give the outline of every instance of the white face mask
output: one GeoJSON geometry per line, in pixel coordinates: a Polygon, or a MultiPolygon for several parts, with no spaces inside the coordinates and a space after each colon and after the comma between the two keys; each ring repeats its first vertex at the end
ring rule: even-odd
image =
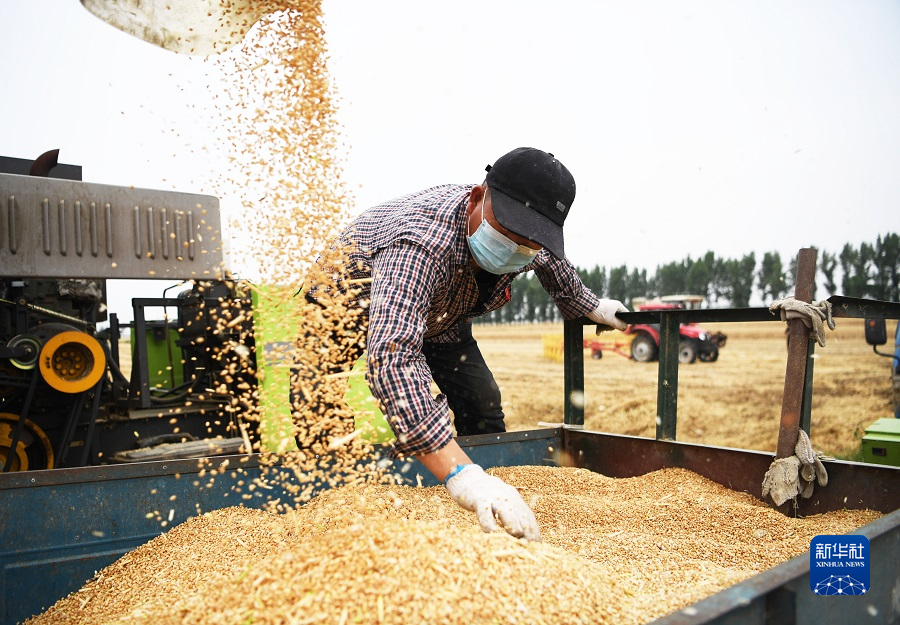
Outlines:
{"type": "Polygon", "coordinates": [[[484,218],[484,200],[482,200],[481,215],[482,222],[473,234],[467,237],[469,248],[477,264],[483,269],[494,274],[500,275],[514,272],[529,264],[540,251],[516,243],[492,227],[484,218]]]}

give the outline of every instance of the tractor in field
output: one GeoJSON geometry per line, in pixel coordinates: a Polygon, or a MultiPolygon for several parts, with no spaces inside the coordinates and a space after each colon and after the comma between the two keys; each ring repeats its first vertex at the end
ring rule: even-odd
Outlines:
{"type": "MultiPolygon", "coordinates": [[[[727,336],[720,332],[711,332],[694,323],[683,323],[680,327],[680,332],[678,359],[680,363],[693,363],[698,359],[702,362],[714,362],[719,358],[719,350],[726,344],[727,336]]],[[[658,358],[659,346],[659,324],[637,324],[627,328],[625,333],[633,336],[630,345],[631,358],[638,362],[652,362],[658,358]]],[[[677,310],[697,307],[703,298],[698,296],[667,296],[657,300],[640,303],[635,307],[641,311],[677,310]]]]}

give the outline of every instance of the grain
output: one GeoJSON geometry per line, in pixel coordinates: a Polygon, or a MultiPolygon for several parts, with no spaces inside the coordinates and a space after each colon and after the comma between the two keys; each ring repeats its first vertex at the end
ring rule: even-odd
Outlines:
{"type": "MultiPolygon", "coordinates": [[[[327,310],[311,310],[297,294],[315,271],[318,256],[331,257],[327,245],[351,219],[352,198],[343,180],[342,162],[348,148],[342,141],[337,115],[338,95],[329,73],[321,0],[261,0],[254,8],[265,14],[237,46],[225,53],[209,57],[210,71],[223,77],[224,91],[211,95],[212,111],[221,138],[219,150],[227,155],[210,192],[223,199],[231,232],[231,266],[266,303],[253,307],[254,328],[266,327],[266,336],[255,336],[256,361],[269,375],[282,376],[286,367],[303,373],[292,378],[295,401],[291,408],[292,423],[276,436],[266,424],[265,408],[259,400],[260,386],[248,382],[258,374],[246,344],[223,347],[221,357],[228,365],[216,393],[228,403],[235,435],[243,438],[245,451],[264,452],[263,464],[293,467],[295,480],[285,485],[293,501],[270,504],[281,511],[308,500],[318,483],[382,479],[380,465],[361,461],[370,448],[352,436],[353,416],[343,401],[347,386],[347,377],[328,377],[310,382],[306,372],[327,373],[347,347],[333,341],[323,347],[312,343],[345,326],[359,312],[338,298],[327,310]],[[270,439],[250,438],[253,431],[266,432],[270,439]],[[294,451],[296,438],[301,451],[294,451]]],[[[242,310],[228,311],[228,302],[222,302],[223,310],[211,332],[224,334],[252,316],[242,310]]],[[[282,478],[282,473],[263,470],[263,477],[239,496],[250,500],[252,492],[282,478]]],[[[286,395],[267,403],[288,403],[286,395]]]]}
{"type": "Polygon", "coordinates": [[[234,264],[263,284],[298,286],[322,247],[349,217],[349,195],[342,180],[342,158],[347,148],[342,144],[337,119],[337,93],[327,70],[328,55],[319,0],[263,0],[267,13],[232,52],[209,57],[207,61],[224,79],[225,92],[214,95],[215,114],[229,156],[216,184],[217,194],[241,203],[229,216],[235,242],[231,252],[234,264]]]}
{"type": "Polygon", "coordinates": [[[502,533],[481,533],[473,515],[457,506],[442,487],[418,488],[372,483],[334,487],[284,515],[232,507],[193,518],[123,557],[28,625],[150,623],[413,623],[647,623],[807,551],[812,536],[846,533],[881,516],[877,512],[845,510],[799,519],[785,517],[747,494],[734,492],[683,469],[665,469],[630,479],[613,479],[582,469],[551,467],[508,467],[490,471],[517,487],[536,512],[544,543],[525,543],[502,533]]]}

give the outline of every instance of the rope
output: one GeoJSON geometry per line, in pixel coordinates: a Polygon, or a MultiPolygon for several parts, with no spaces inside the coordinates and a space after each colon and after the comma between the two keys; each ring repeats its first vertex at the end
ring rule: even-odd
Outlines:
{"type": "Polygon", "coordinates": [[[835,330],[835,323],[832,316],[832,306],[830,302],[824,301],[808,303],[796,299],[792,295],[777,300],[769,306],[769,310],[774,314],[779,310],[781,319],[786,322],[791,319],[800,319],[808,329],[811,329],[819,345],[823,347],[826,346],[825,325],[831,330],[835,330]]]}

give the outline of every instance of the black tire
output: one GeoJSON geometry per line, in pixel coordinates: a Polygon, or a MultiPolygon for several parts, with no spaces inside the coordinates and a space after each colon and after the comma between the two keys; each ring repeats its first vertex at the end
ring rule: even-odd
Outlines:
{"type": "Polygon", "coordinates": [[[593,360],[598,360],[602,359],[603,353],[602,355],[602,351],[598,349],[599,350],[592,350],[591,356],[593,360]]]}
{"type": "Polygon", "coordinates": [[[679,346],[678,357],[679,363],[686,364],[694,363],[697,359],[697,347],[693,341],[680,341],[679,346]]]}
{"type": "Polygon", "coordinates": [[[718,359],[719,355],[719,351],[718,347],[713,347],[711,351],[707,352],[701,352],[699,355],[699,359],[703,362],[714,362],[718,359]]]}
{"type": "Polygon", "coordinates": [[[658,355],[658,346],[651,336],[645,333],[641,333],[634,338],[631,344],[631,358],[638,362],[650,362],[656,359],[658,355]]]}

